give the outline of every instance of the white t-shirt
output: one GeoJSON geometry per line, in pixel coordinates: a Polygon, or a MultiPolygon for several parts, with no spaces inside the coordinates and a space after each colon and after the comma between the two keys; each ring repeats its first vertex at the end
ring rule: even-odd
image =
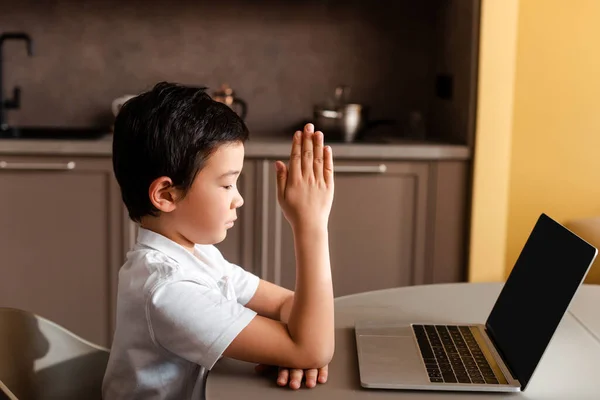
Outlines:
{"type": "Polygon", "coordinates": [[[217,248],[211,245],[196,245],[194,254],[162,235],[140,228],[136,245],[127,255],[127,259],[119,274],[116,329],[103,385],[103,398],[108,400],[131,399],[200,399],[204,390],[204,377],[236,336],[246,327],[257,313],[243,306],[253,297],[259,282],[258,277],[225,260],[217,248]]]}

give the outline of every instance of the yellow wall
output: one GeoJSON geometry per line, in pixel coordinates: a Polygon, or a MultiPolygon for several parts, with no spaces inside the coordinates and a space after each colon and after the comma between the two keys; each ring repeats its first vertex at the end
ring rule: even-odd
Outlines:
{"type": "Polygon", "coordinates": [[[518,37],[511,154],[506,259],[506,272],[510,271],[534,223],[541,212],[545,212],[562,223],[578,217],[600,216],[600,0],[521,0],[518,15],[518,37]]]}
{"type": "Polygon", "coordinates": [[[481,13],[478,100],[472,202],[472,210],[469,258],[469,281],[475,282],[504,280],[508,211],[508,197],[512,120],[518,10],[519,0],[482,0],[481,13]]]}

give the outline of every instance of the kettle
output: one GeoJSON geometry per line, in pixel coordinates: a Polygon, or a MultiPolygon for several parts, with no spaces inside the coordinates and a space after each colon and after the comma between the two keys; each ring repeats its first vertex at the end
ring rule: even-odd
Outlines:
{"type": "Polygon", "coordinates": [[[223,103],[227,105],[231,108],[243,119],[245,119],[247,112],[247,103],[243,100],[236,96],[232,88],[227,84],[222,84],[220,89],[212,93],[213,100],[223,103]]]}

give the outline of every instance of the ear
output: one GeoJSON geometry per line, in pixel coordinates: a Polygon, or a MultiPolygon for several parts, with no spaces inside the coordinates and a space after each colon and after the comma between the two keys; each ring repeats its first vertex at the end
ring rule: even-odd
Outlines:
{"type": "Polygon", "coordinates": [[[149,198],[151,202],[156,208],[162,212],[172,212],[176,207],[176,202],[178,198],[178,191],[173,185],[172,180],[168,177],[164,176],[156,179],[152,182],[149,188],[149,198]]]}

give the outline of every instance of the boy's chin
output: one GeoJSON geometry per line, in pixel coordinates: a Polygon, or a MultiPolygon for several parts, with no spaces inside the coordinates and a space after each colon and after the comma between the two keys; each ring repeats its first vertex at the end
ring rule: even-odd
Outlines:
{"type": "Polygon", "coordinates": [[[220,243],[226,239],[227,235],[227,230],[224,230],[219,236],[215,236],[214,240],[214,244],[216,244],[220,243]]]}
{"type": "Polygon", "coordinates": [[[204,234],[202,238],[203,239],[195,239],[198,240],[200,241],[194,241],[194,243],[202,245],[215,245],[220,243],[226,239],[227,235],[227,230],[224,230],[220,232],[213,232],[209,235],[208,236],[205,232],[204,234]]]}

